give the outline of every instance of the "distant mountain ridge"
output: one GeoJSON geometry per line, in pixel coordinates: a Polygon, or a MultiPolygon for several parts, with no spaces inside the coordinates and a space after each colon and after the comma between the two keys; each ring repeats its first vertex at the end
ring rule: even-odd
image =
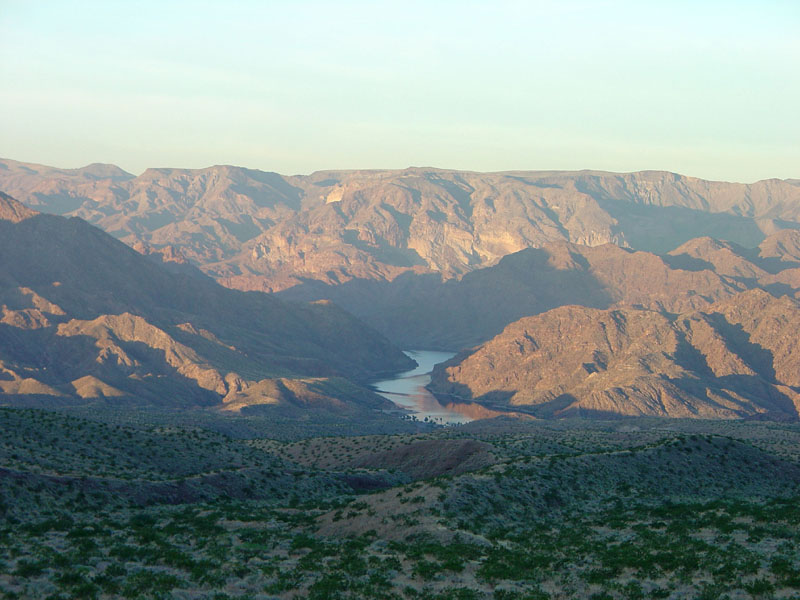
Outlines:
{"type": "Polygon", "coordinates": [[[609,243],[662,254],[695,237],[709,236],[752,247],[780,229],[800,228],[800,183],[796,180],[766,180],[751,184],[714,182],[658,171],[618,174],[592,171],[479,173],[420,168],[391,171],[326,171],[304,176],[288,176],[225,165],[201,169],[149,169],[138,178],[107,165],[66,170],[1,160],[0,189],[41,211],[79,216],[132,245],[138,241],[155,247],[174,246],[204,271],[231,288],[272,291],[286,289],[308,280],[336,284],[355,279],[386,281],[405,273],[436,273],[450,279],[497,263],[504,255],[556,241],[593,246],[609,243]]]}

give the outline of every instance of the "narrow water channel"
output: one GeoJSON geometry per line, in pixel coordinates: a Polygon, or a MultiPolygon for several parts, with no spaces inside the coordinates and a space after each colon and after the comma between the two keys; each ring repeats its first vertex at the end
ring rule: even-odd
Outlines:
{"type": "Polygon", "coordinates": [[[455,353],[415,350],[403,351],[418,363],[418,367],[412,370],[398,374],[393,378],[375,382],[372,385],[378,393],[390,400],[400,407],[409,411],[412,416],[419,420],[426,420],[441,424],[453,424],[470,422],[473,418],[442,405],[425,387],[431,380],[430,375],[435,365],[445,361],[452,357],[455,353]]]}

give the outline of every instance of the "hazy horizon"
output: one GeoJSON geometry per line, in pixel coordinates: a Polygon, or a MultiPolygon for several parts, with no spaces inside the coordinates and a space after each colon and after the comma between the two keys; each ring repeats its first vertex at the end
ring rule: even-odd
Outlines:
{"type": "Polygon", "coordinates": [[[489,7],[479,3],[302,3],[292,4],[242,2],[232,6],[211,2],[129,3],[108,2],[34,3],[6,0],[0,7],[0,75],[6,83],[0,95],[0,155],[16,160],[73,169],[95,162],[114,164],[137,175],[147,168],[196,168],[228,164],[288,174],[347,169],[401,169],[413,164],[480,172],[526,170],[670,171],[705,179],[742,182],[800,177],[800,119],[796,119],[800,84],[791,74],[800,62],[800,5],[790,2],[708,2],[699,7],[687,2],[503,2],[489,7]]]}
{"type": "Polygon", "coordinates": [[[791,181],[800,180],[800,177],[769,177],[748,181],[742,181],[705,178],[689,173],[685,173],[667,169],[643,169],[631,171],[614,171],[603,169],[584,168],[576,169],[504,169],[485,171],[444,167],[435,165],[409,165],[401,167],[342,168],[338,169],[326,168],[303,172],[280,172],[273,169],[240,165],[229,163],[218,163],[195,167],[162,165],[152,165],[140,171],[131,171],[115,163],[97,161],[77,166],[68,166],[21,160],[15,157],[0,156],[0,161],[12,161],[30,165],[38,165],[63,170],[70,170],[75,171],[97,165],[118,167],[130,175],[137,177],[141,176],[148,170],[181,170],[200,171],[217,167],[226,167],[241,168],[274,173],[287,177],[305,177],[318,173],[333,172],[388,171],[401,171],[414,169],[485,174],[500,173],[566,173],[591,172],[617,174],[629,174],[647,172],[656,172],[673,173],[681,176],[708,181],[715,181],[748,185],[760,181],[775,179],[783,181],[791,181]]]}

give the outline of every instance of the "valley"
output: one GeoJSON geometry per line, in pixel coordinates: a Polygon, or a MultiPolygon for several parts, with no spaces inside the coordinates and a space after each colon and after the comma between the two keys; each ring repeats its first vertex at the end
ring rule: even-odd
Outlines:
{"type": "Polygon", "coordinates": [[[475,2],[127,2],[0,2],[0,600],[800,600],[800,78],[800,1],[656,2],[558,0],[475,2]]]}
{"type": "Polygon", "coordinates": [[[378,394],[385,397],[393,402],[399,407],[408,411],[408,415],[416,420],[431,421],[437,424],[451,424],[469,422],[470,418],[441,404],[426,388],[430,381],[430,375],[435,365],[453,357],[452,353],[429,351],[414,351],[410,350],[404,352],[419,365],[413,370],[401,373],[392,379],[377,381],[372,384],[378,394]]]}

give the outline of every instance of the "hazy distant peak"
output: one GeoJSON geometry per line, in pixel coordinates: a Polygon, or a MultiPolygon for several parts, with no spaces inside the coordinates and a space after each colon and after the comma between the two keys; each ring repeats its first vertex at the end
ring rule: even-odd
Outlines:
{"type": "Polygon", "coordinates": [[[92,163],[84,167],[74,170],[83,175],[98,179],[110,179],[123,181],[134,178],[134,175],[125,171],[116,165],[104,163],[92,163]]]}
{"type": "MultiPolygon", "coordinates": [[[[250,171],[244,168],[231,165],[213,165],[206,167],[197,169],[176,167],[151,167],[146,169],[137,179],[142,180],[153,180],[165,178],[185,177],[194,179],[216,175],[231,176],[240,176],[250,171]]],[[[257,173],[260,171],[252,171],[257,173]]]]}
{"type": "Polygon", "coordinates": [[[117,182],[127,181],[134,178],[134,175],[125,171],[116,165],[103,163],[92,163],[83,167],[70,169],[60,168],[34,163],[28,163],[7,159],[0,158],[0,172],[4,172],[5,176],[38,177],[49,179],[61,179],[66,178],[70,179],[99,181],[100,180],[111,180],[117,182]]]}
{"type": "Polygon", "coordinates": [[[191,170],[187,169],[164,167],[149,167],[139,175],[138,179],[142,180],[153,179],[180,174],[187,174],[191,172],[191,170]]]}
{"type": "MultiPolygon", "coordinates": [[[[361,278],[390,281],[402,273],[430,271],[451,279],[496,263],[505,255],[558,240],[596,247],[609,243],[663,254],[699,235],[730,240],[752,249],[777,228],[800,227],[800,187],[775,180],[751,185],[711,182],[666,171],[615,173],[596,170],[572,171],[512,171],[485,173],[420,166],[396,169],[318,171],[310,175],[287,176],[229,165],[215,165],[200,169],[156,168],[128,181],[99,180],[83,172],[83,177],[66,176],[58,169],[0,161],[0,188],[29,205],[46,212],[79,216],[129,243],[136,238],[158,247],[174,246],[208,274],[234,288],[279,291],[309,279],[334,284],[361,278]]],[[[728,246],[715,249],[715,260],[671,259],[671,265],[698,272],[716,264],[726,264],[725,274],[739,278],[759,279],[767,272],[785,267],[774,260],[754,266],[742,263],[755,260],[755,253],[728,246]]],[[[90,165],[83,171],[105,173],[108,167],[90,165]]],[[[572,264],[565,255],[562,265],[572,264]]]]}

